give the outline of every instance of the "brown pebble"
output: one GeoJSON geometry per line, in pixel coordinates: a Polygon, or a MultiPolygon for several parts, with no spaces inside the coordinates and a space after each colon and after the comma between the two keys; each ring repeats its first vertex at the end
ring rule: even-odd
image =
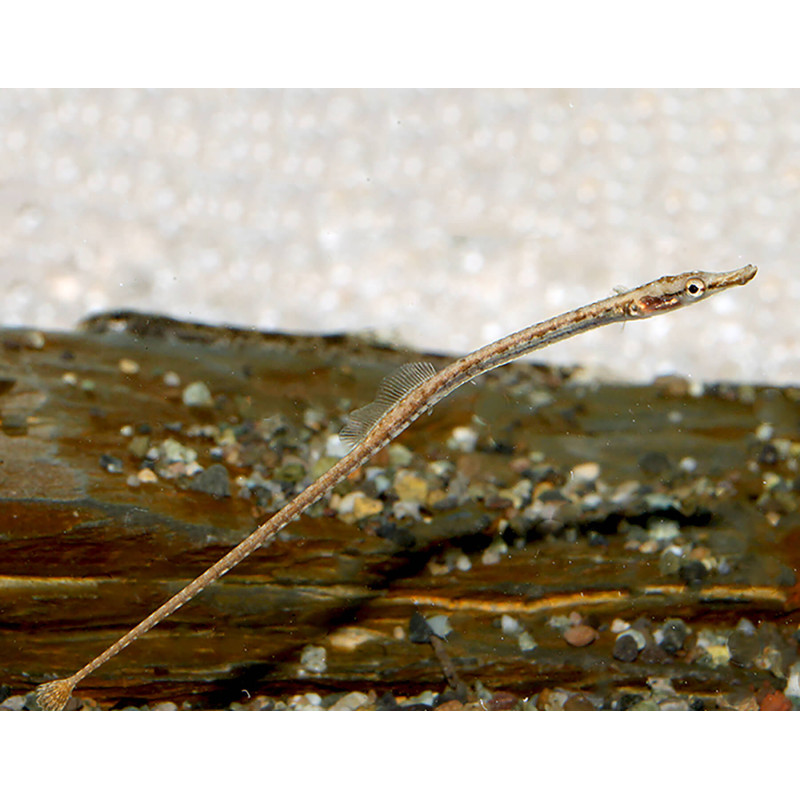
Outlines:
{"type": "Polygon", "coordinates": [[[436,711],[458,711],[463,709],[464,707],[463,703],[458,700],[454,699],[443,703],[435,708],[436,711]]]}
{"type": "Polygon", "coordinates": [[[577,647],[583,647],[591,644],[597,639],[598,633],[594,628],[584,624],[579,624],[569,628],[564,632],[563,636],[566,642],[572,646],[577,647]]]}
{"type": "Polygon", "coordinates": [[[595,707],[590,700],[581,694],[572,694],[564,704],[563,709],[565,711],[592,711],[596,710],[595,707]]]}
{"type": "Polygon", "coordinates": [[[494,693],[489,701],[485,703],[485,707],[489,710],[497,711],[502,710],[511,710],[516,704],[518,699],[517,696],[510,692],[504,691],[499,691],[494,693]]]}
{"type": "Polygon", "coordinates": [[[648,643],[639,654],[639,659],[642,663],[653,664],[660,664],[669,662],[671,659],[668,653],[655,643],[648,643]]]}
{"type": "Polygon", "coordinates": [[[781,691],[774,691],[766,695],[761,702],[759,707],[761,711],[791,711],[793,707],[791,702],[781,691]]]}
{"type": "Polygon", "coordinates": [[[566,701],[566,693],[562,690],[556,690],[545,688],[539,694],[536,701],[536,708],[541,711],[547,711],[562,710],[564,702],[566,701]]]}

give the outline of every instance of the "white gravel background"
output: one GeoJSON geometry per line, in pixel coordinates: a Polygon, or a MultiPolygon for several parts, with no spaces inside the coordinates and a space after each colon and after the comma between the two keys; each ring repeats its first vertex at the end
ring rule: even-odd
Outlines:
{"type": "Polygon", "coordinates": [[[297,332],[375,331],[398,342],[429,350],[462,353],[538,320],[668,273],[691,269],[726,270],[754,262],[761,271],[753,283],[680,313],[597,331],[543,351],[537,360],[590,365],[618,377],[640,380],[673,371],[701,380],[722,379],[797,384],[800,349],[800,94],[796,91],[296,91],[0,91],[0,324],[68,330],[87,313],[125,307],[191,319],[297,332]]]}

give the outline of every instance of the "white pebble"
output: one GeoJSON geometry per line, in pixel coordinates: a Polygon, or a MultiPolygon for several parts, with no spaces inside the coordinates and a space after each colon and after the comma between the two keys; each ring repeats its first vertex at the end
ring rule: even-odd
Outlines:
{"type": "Polygon", "coordinates": [[[501,628],[504,634],[513,634],[519,632],[520,628],[520,623],[510,615],[504,614],[501,617],[501,628]]]}
{"type": "Polygon", "coordinates": [[[368,696],[361,692],[354,691],[349,693],[337,701],[330,709],[331,711],[348,710],[355,710],[365,705],[368,701],[368,696]]]}
{"type": "Polygon", "coordinates": [[[610,626],[611,632],[615,634],[619,634],[626,631],[630,628],[630,624],[626,621],[619,618],[615,618],[612,622],[610,626]]]}
{"type": "Polygon", "coordinates": [[[585,462],[574,466],[571,470],[570,481],[576,483],[591,483],[597,480],[600,474],[600,467],[598,463],[594,462],[585,462]]]}
{"type": "Polygon", "coordinates": [[[119,370],[124,374],[131,375],[137,374],[139,372],[140,368],[139,364],[134,360],[127,358],[123,358],[119,360],[118,365],[119,370]]]}
{"type": "Polygon", "coordinates": [[[774,434],[774,427],[770,424],[765,422],[760,424],[756,429],[755,435],[758,440],[763,442],[771,439],[774,434]]]}
{"type": "Polygon", "coordinates": [[[458,570],[466,572],[470,570],[472,566],[471,560],[467,555],[462,553],[456,560],[455,565],[458,570]]]}
{"type": "Polygon", "coordinates": [[[308,645],[302,650],[300,661],[301,667],[306,671],[317,674],[325,673],[327,669],[326,656],[327,658],[326,648],[312,645],[308,645]]]}
{"type": "Polygon", "coordinates": [[[447,445],[450,449],[468,453],[474,451],[478,440],[478,433],[474,429],[464,426],[458,426],[452,430],[451,435],[447,441],[447,445]]]}
{"type": "Polygon", "coordinates": [[[449,618],[445,615],[438,615],[425,619],[428,625],[433,634],[442,639],[446,638],[449,633],[453,630],[449,622],[449,618]]]}
{"type": "Polygon", "coordinates": [[[190,384],[183,390],[182,397],[183,402],[186,406],[195,407],[210,407],[213,403],[212,395],[205,383],[198,381],[190,384]]]}

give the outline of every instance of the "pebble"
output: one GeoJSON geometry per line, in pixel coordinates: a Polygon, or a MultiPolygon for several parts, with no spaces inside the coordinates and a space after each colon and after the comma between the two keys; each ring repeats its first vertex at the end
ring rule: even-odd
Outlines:
{"type": "Polygon", "coordinates": [[[319,711],[323,710],[321,697],[315,693],[308,693],[301,695],[296,695],[291,697],[288,704],[291,709],[301,711],[319,711]]]}
{"type": "MultiPolygon", "coordinates": [[[[351,447],[340,439],[339,434],[328,437],[325,443],[325,457],[327,458],[334,459],[334,463],[348,453],[351,447]]],[[[271,437],[265,437],[266,441],[271,437]]]]}
{"type": "Polygon", "coordinates": [[[759,706],[760,711],[789,711],[793,710],[792,702],[788,699],[784,693],[776,690],[767,694],[762,700],[759,706]]]}
{"type": "Polygon", "coordinates": [[[353,491],[341,496],[334,493],[331,498],[330,507],[335,510],[340,517],[345,517],[353,514],[355,502],[358,497],[365,497],[364,493],[359,491],[353,491]]]}
{"type": "Polygon", "coordinates": [[[756,628],[754,624],[747,618],[744,617],[739,620],[736,627],[736,631],[739,631],[748,635],[756,635],[756,628]]]}
{"type": "Polygon", "coordinates": [[[558,689],[546,689],[541,690],[536,701],[536,708],[541,711],[549,711],[562,710],[565,704],[568,700],[570,696],[566,691],[558,689]]]}
{"type": "Polygon", "coordinates": [[[177,711],[178,707],[174,702],[166,701],[164,702],[160,702],[152,706],[152,710],[157,711],[177,711]]]}
{"type": "Polygon", "coordinates": [[[648,452],[639,459],[638,465],[641,470],[647,474],[654,475],[659,475],[670,470],[671,466],[669,459],[664,453],[658,452],[648,452]]]}
{"type": "Polygon", "coordinates": [[[162,442],[156,455],[160,455],[166,462],[176,462],[191,463],[197,460],[197,452],[193,449],[184,445],[172,438],[168,438],[162,442]]]}
{"type": "Polygon", "coordinates": [[[496,538],[481,555],[481,562],[485,565],[491,565],[499,563],[502,555],[505,555],[508,551],[508,547],[502,538],[496,538]]]}
{"type": "Polygon", "coordinates": [[[426,619],[427,624],[431,632],[439,638],[444,640],[450,632],[453,630],[449,622],[449,618],[445,615],[437,615],[426,619]]]}
{"type": "Polygon", "coordinates": [[[520,623],[510,615],[504,614],[501,617],[501,629],[504,634],[513,634],[519,632],[521,628],[520,623]]]}
{"type": "Polygon", "coordinates": [[[416,696],[407,698],[402,705],[405,707],[417,705],[422,705],[431,707],[435,704],[436,696],[431,690],[427,690],[416,696]]]}
{"type": "Polygon", "coordinates": [[[637,657],[639,653],[639,648],[634,637],[629,633],[623,633],[616,639],[612,653],[614,658],[620,661],[628,663],[633,662],[637,657]]]}
{"type": "Polygon", "coordinates": [[[134,458],[143,459],[149,450],[149,437],[145,435],[137,435],[132,437],[130,442],[128,445],[128,451],[134,458]]]}
{"type": "Polygon", "coordinates": [[[464,709],[463,703],[456,699],[453,699],[436,706],[435,711],[459,711],[464,709]]]}
{"type": "Polygon", "coordinates": [[[452,430],[451,435],[447,441],[447,445],[450,449],[466,453],[474,452],[478,439],[478,433],[474,429],[464,426],[459,426],[452,430]]]}
{"type": "Polygon", "coordinates": [[[363,493],[356,493],[358,496],[354,498],[352,505],[352,515],[355,521],[363,519],[367,517],[376,515],[382,512],[384,506],[383,502],[375,498],[366,497],[363,493]]]}
{"type": "Polygon", "coordinates": [[[407,467],[413,462],[413,454],[410,449],[401,444],[394,444],[389,446],[387,453],[388,454],[389,464],[394,467],[407,467]]]}
{"type": "Polygon", "coordinates": [[[26,699],[25,695],[11,695],[4,700],[0,706],[4,710],[21,711],[25,705],[26,699]]]}
{"type": "Polygon", "coordinates": [[[763,422],[755,429],[755,437],[760,441],[767,441],[774,436],[774,426],[767,422],[763,422]]]}
{"type": "Polygon", "coordinates": [[[579,624],[566,629],[563,634],[563,637],[568,644],[575,647],[584,647],[593,643],[598,638],[598,632],[590,626],[583,624],[579,624]]]}
{"type": "Polygon", "coordinates": [[[612,622],[610,626],[610,631],[615,634],[619,634],[624,632],[631,628],[630,624],[626,621],[619,618],[615,618],[612,622]]]}
{"type": "Polygon", "coordinates": [[[426,499],[428,491],[428,486],[425,480],[410,470],[400,470],[397,475],[394,482],[394,489],[400,500],[420,503],[424,503],[426,499]]]}
{"type": "Polygon", "coordinates": [[[563,711],[595,711],[596,709],[593,703],[585,696],[579,693],[577,693],[570,696],[563,705],[563,711]]]}
{"type": "Polygon", "coordinates": [[[352,652],[365,643],[382,638],[381,635],[369,629],[353,626],[347,626],[336,630],[330,634],[327,638],[328,643],[335,649],[352,652]]]}
{"type": "Polygon", "coordinates": [[[303,413],[303,425],[311,430],[317,432],[321,431],[326,420],[326,415],[321,409],[313,408],[308,408],[303,413]]]}
{"type": "Polygon", "coordinates": [[[355,691],[347,694],[330,707],[330,710],[334,711],[355,710],[365,705],[369,700],[368,696],[361,692],[355,691]]]}
{"type": "Polygon", "coordinates": [[[172,371],[168,371],[164,373],[162,380],[164,384],[169,387],[175,388],[180,386],[181,381],[180,377],[176,372],[172,371]]]}
{"type": "Polygon", "coordinates": [[[668,654],[674,654],[679,650],[683,648],[688,632],[688,628],[682,620],[678,619],[668,619],[656,633],[656,641],[668,654]]]}
{"type": "Polygon", "coordinates": [[[472,563],[469,557],[466,554],[462,553],[456,558],[455,567],[459,570],[465,572],[470,570],[472,566],[472,563]]]}
{"type": "Polygon", "coordinates": [[[533,637],[527,632],[522,632],[518,637],[518,644],[521,651],[525,652],[534,650],[537,646],[537,644],[533,637]]]}
{"type": "Polygon", "coordinates": [[[306,671],[317,674],[321,674],[327,671],[327,665],[326,661],[327,655],[326,648],[312,645],[306,645],[301,652],[300,663],[301,667],[306,671]]]}
{"type": "Polygon", "coordinates": [[[511,710],[516,706],[519,698],[513,693],[506,691],[498,691],[493,693],[490,699],[484,702],[484,707],[488,710],[492,711],[511,710]]]}
{"type": "Polygon", "coordinates": [[[728,638],[727,644],[730,655],[730,661],[735,664],[745,667],[750,667],[761,651],[761,644],[755,631],[750,632],[736,628],[728,638]]]}
{"type": "Polygon", "coordinates": [[[678,571],[679,578],[687,583],[688,588],[698,588],[703,582],[708,575],[708,568],[700,561],[693,560],[685,562],[681,565],[678,571]]]}
{"type": "Polygon", "coordinates": [[[630,480],[622,483],[615,489],[611,497],[611,502],[617,505],[628,505],[634,497],[638,494],[641,489],[641,485],[638,481],[630,480]]]}
{"type": "Polygon", "coordinates": [[[365,472],[367,481],[372,483],[375,489],[375,493],[379,495],[387,491],[391,488],[391,481],[386,472],[386,470],[380,467],[366,467],[365,472]]]}
{"type": "Polygon", "coordinates": [[[600,474],[600,465],[595,462],[585,462],[572,467],[570,474],[570,482],[577,483],[592,484],[597,480],[600,474]]]}
{"type": "Polygon", "coordinates": [[[140,370],[140,365],[134,360],[127,358],[123,358],[119,360],[118,365],[119,370],[124,374],[129,375],[137,374],[140,370]]]}
{"type": "Polygon", "coordinates": [[[182,394],[182,400],[185,405],[191,407],[208,407],[212,406],[213,402],[212,394],[206,384],[201,381],[196,381],[186,386],[182,394]]]}
{"type": "Polygon", "coordinates": [[[648,642],[640,651],[639,658],[641,662],[649,664],[660,664],[670,662],[670,656],[658,645],[652,642],[648,642]]]}
{"type": "Polygon", "coordinates": [[[230,478],[226,468],[221,464],[214,464],[193,477],[189,484],[191,490],[208,494],[216,498],[230,497],[230,478]]]}
{"type": "Polygon", "coordinates": [[[659,511],[663,512],[667,511],[680,510],[679,502],[672,496],[657,492],[647,494],[644,498],[647,508],[651,511],[657,512],[659,511]]]}
{"type": "Polygon", "coordinates": [[[662,552],[659,558],[659,570],[661,574],[665,576],[677,574],[683,562],[683,554],[680,548],[676,547],[669,547],[662,552]]]}
{"type": "Polygon", "coordinates": [[[101,467],[110,473],[122,473],[124,469],[124,464],[120,458],[106,454],[100,456],[99,462],[101,467]]]}
{"type": "Polygon", "coordinates": [[[676,538],[680,535],[680,528],[677,522],[673,520],[658,520],[653,522],[647,527],[648,536],[653,539],[660,542],[665,542],[670,541],[676,538]]]}

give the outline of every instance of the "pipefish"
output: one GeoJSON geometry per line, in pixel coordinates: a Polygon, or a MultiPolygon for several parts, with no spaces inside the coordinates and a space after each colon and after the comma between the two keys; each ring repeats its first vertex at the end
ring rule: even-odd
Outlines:
{"type": "Polygon", "coordinates": [[[588,330],[613,323],[644,319],[693,304],[728,288],[747,284],[758,273],[755,266],[746,267],[722,273],[688,272],[673,276],[666,276],[633,289],[562,314],[514,333],[458,359],[438,371],[429,363],[421,362],[404,365],[383,380],[372,403],[352,413],[339,437],[353,448],[325,473],[252,532],[249,536],[91,661],[71,676],[39,685],[37,691],[37,701],[44,710],[60,710],[64,708],[77,684],[178,609],[260,547],[268,543],[286,526],[295,520],[311,505],[384,447],[423,414],[460,386],[478,376],[538,349],[588,330]]]}

